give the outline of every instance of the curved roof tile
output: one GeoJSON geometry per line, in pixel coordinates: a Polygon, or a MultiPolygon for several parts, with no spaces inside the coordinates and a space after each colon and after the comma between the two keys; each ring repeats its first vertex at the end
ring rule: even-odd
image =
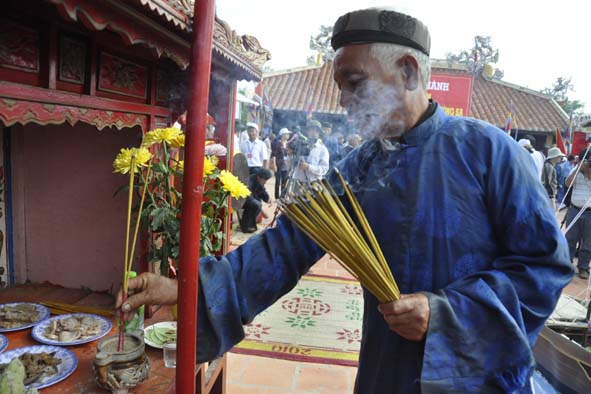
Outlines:
{"type": "MultiPolygon", "coordinates": [[[[551,98],[533,90],[502,81],[489,80],[479,76],[474,79],[471,107],[471,116],[484,120],[497,126],[503,128],[507,119],[510,103],[513,102],[515,113],[513,121],[517,123],[517,127],[524,130],[553,132],[557,129],[564,130],[569,118],[551,98]]],[[[311,89],[314,104],[313,113],[345,114],[344,110],[339,104],[339,90],[333,78],[333,68],[331,62],[327,62],[320,66],[303,67],[270,73],[263,76],[263,82],[271,100],[275,110],[296,111],[307,111],[308,101],[308,85],[311,89]]],[[[441,74],[458,74],[469,75],[467,71],[461,70],[434,67],[431,72],[441,74]]]]}

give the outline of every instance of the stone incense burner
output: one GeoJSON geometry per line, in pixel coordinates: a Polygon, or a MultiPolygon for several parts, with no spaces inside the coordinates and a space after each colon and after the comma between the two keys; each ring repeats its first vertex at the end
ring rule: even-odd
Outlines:
{"type": "Polygon", "coordinates": [[[98,342],[97,351],[93,365],[94,379],[98,386],[104,389],[111,390],[112,393],[121,394],[127,393],[129,389],[136,387],[148,377],[150,367],[148,358],[145,353],[145,345],[142,337],[140,333],[125,334],[124,349],[119,352],[117,351],[118,339],[117,335],[103,338],[98,342]]]}

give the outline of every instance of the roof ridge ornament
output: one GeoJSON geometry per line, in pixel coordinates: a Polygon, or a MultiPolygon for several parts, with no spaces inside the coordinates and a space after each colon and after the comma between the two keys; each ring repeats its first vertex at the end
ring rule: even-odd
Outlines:
{"type": "Polygon", "coordinates": [[[238,56],[246,60],[253,65],[261,69],[265,62],[271,59],[271,54],[269,50],[262,48],[257,38],[249,35],[240,35],[230,28],[228,23],[216,17],[216,23],[214,27],[214,43],[221,44],[238,56]]]}

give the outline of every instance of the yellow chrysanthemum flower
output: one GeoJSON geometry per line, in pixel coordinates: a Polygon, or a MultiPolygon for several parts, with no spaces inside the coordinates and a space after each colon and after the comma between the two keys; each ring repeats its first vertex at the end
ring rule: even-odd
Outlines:
{"type": "Polygon", "coordinates": [[[174,127],[169,127],[171,128],[156,129],[149,132],[144,136],[142,144],[143,147],[148,147],[156,143],[167,142],[165,143],[171,144],[172,140],[177,138],[182,134],[181,130],[174,127]]]}
{"type": "Polygon", "coordinates": [[[131,168],[131,159],[134,154],[135,156],[134,173],[137,173],[142,166],[146,166],[146,163],[151,159],[152,155],[147,148],[122,148],[119,153],[116,157],[113,163],[114,172],[117,173],[126,174],[130,172],[131,168]]]}
{"type": "Polygon", "coordinates": [[[176,170],[182,172],[184,172],[184,160],[181,160],[176,163],[176,170]]]}
{"type": "Polygon", "coordinates": [[[171,147],[176,148],[181,148],[185,146],[185,134],[181,134],[171,140],[170,143],[171,147]]]}
{"type": "Polygon", "coordinates": [[[249,189],[235,176],[231,173],[223,169],[220,174],[219,178],[225,191],[229,192],[232,197],[237,198],[243,198],[249,196],[251,193],[249,189]]]}
{"type": "Polygon", "coordinates": [[[212,162],[210,157],[206,157],[204,161],[203,173],[203,177],[206,177],[213,173],[216,167],[216,165],[212,162]]]}
{"type": "Polygon", "coordinates": [[[219,161],[219,158],[216,156],[209,156],[208,158],[214,166],[218,166],[217,165],[219,161]]]}

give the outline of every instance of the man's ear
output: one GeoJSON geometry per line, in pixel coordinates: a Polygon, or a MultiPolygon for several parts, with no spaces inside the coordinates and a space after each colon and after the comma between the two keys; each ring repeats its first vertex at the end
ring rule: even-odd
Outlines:
{"type": "Polygon", "coordinates": [[[404,83],[407,90],[416,90],[419,85],[419,66],[417,60],[413,56],[409,55],[405,55],[397,61],[398,66],[400,67],[404,83]]]}

